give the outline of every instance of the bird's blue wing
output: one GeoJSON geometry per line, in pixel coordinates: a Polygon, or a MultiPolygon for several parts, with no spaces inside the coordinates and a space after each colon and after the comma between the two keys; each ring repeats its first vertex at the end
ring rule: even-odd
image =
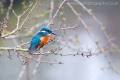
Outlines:
{"type": "Polygon", "coordinates": [[[29,50],[29,52],[33,52],[36,51],[39,46],[40,42],[40,37],[36,36],[35,36],[31,39],[29,50]]]}

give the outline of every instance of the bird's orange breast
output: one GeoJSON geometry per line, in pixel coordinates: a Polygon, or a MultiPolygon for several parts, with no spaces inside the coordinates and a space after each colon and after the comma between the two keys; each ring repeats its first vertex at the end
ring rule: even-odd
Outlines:
{"type": "Polygon", "coordinates": [[[39,47],[40,45],[40,48],[44,46],[44,44],[46,44],[50,39],[50,34],[47,35],[43,37],[42,36],[40,40],[41,40],[39,47]]]}

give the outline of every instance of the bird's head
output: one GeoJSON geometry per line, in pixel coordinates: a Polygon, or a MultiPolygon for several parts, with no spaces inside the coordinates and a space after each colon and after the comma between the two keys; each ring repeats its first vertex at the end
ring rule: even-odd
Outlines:
{"type": "Polygon", "coordinates": [[[40,27],[40,31],[39,31],[41,35],[42,33],[42,36],[46,36],[47,34],[51,34],[56,35],[58,34],[53,33],[51,29],[49,27],[45,26],[44,25],[41,29],[40,27]]]}

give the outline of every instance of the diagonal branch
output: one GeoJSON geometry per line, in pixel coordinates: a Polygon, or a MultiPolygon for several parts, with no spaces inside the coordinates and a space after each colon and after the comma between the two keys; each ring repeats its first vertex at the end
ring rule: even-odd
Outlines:
{"type": "Polygon", "coordinates": [[[64,0],[60,5],[53,17],[47,26],[49,27],[51,23],[52,23],[54,19],[57,15],[59,11],[62,6],[67,0],[64,0]]]}
{"type": "Polygon", "coordinates": [[[120,51],[115,45],[112,41],[112,40],[109,36],[106,31],[106,29],[102,24],[91,11],[92,10],[87,9],[80,1],[76,0],[74,0],[75,2],[79,4],[82,8],[90,14],[99,26],[104,34],[108,41],[116,51],[120,52],[120,51]]]}

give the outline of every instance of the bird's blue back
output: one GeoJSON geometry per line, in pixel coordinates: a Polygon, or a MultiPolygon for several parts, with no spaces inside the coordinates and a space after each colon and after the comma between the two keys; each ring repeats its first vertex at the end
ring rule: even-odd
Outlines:
{"type": "Polygon", "coordinates": [[[40,37],[41,39],[42,35],[38,33],[36,34],[32,37],[30,44],[31,42],[29,49],[30,51],[34,52],[38,47],[41,41],[40,42],[40,37]]]}

